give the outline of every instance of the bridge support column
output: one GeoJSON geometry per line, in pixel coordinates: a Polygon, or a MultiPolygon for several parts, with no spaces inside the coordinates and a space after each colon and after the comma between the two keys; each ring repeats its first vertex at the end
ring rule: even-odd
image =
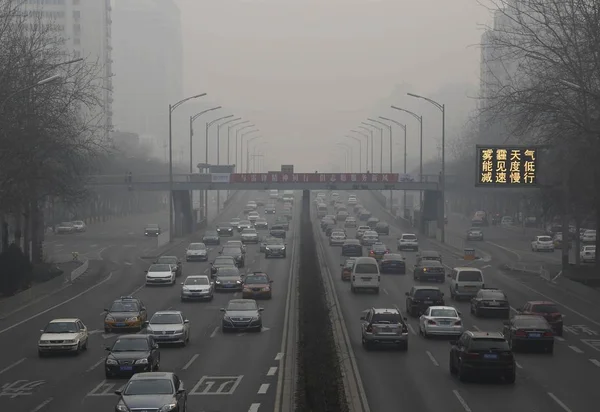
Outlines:
{"type": "Polygon", "coordinates": [[[187,235],[191,233],[195,230],[195,221],[192,202],[192,195],[190,191],[184,191],[181,190],[173,192],[174,212],[174,228],[175,230],[174,237],[179,237],[187,235]]]}

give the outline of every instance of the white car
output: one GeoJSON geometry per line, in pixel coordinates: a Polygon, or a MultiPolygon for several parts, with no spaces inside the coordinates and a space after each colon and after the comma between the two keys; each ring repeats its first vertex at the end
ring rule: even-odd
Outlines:
{"type": "Polygon", "coordinates": [[[186,261],[192,261],[196,260],[201,261],[208,261],[208,249],[204,243],[190,243],[186,250],[186,261]]]}
{"type": "Polygon", "coordinates": [[[342,246],[347,238],[345,233],[342,231],[332,231],[329,241],[329,245],[332,246],[342,246]]]}
{"type": "Polygon", "coordinates": [[[175,285],[176,279],[176,267],[170,264],[153,264],[146,272],[146,285],[175,285]]]}
{"type": "Polygon", "coordinates": [[[458,336],[462,335],[464,328],[460,315],[462,315],[455,308],[447,306],[431,306],[425,310],[425,312],[419,317],[419,332],[426,338],[427,338],[433,335],[442,336],[458,336]]]}
{"type": "Polygon", "coordinates": [[[259,207],[258,206],[256,202],[254,201],[249,201],[246,206],[255,210],[259,207]]]}
{"type": "Polygon", "coordinates": [[[404,234],[398,238],[397,245],[397,250],[400,251],[410,249],[408,250],[413,250],[418,251],[419,247],[418,237],[414,234],[404,234]]]}
{"type": "Polygon", "coordinates": [[[41,358],[47,353],[66,352],[78,354],[82,351],[87,349],[89,336],[87,328],[80,319],[74,318],[64,318],[60,319],[55,319],[49,322],[44,329],[40,330],[41,334],[38,344],[38,353],[41,358]]]}
{"type": "Polygon", "coordinates": [[[354,197],[350,197],[347,202],[349,206],[350,205],[353,206],[357,204],[357,199],[354,197]]]}
{"type": "Polygon", "coordinates": [[[78,220],[80,221],[73,221],[73,227],[75,232],[85,232],[87,228],[85,222],[78,220]]]}
{"type": "Polygon", "coordinates": [[[259,243],[259,238],[258,234],[256,230],[252,228],[247,228],[249,229],[244,229],[241,234],[241,239],[242,243],[259,243]]]}
{"type": "Polygon", "coordinates": [[[595,260],[596,246],[594,245],[585,245],[587,246],[583,246],[580,252],[580,260],[585,263],[591,263],[595,262],[596,258],[595,260]]]}
{"type": "Polygon", "coordinates": [[[596,230],[586,230],[583,234],[581,238],[581,241],[584,243],[595,243],[596,241],[596,230]]]}
{"type": "Polygon", "coordinates": [[[554,243],[552,237],[545,235],[541,235],[539,236],[535,236],[531,243],[531,250],[535,252],[544,251],[554,252],[554,243]]]}
{"type": "Polygon", "coordinates": [[[145,323],[147,334],[152,336],[156,343],[177,343],[185,346],[189,343],[190,329],[189,320],[185,319],[181,311],[169,310],[156,312],[149,321],[145,323]]]}
{"type": "Polygon", "coordinates": [[[230,225],[235,228],[237,228],[241,220],[240,218],[232,218],[230,222],[230,225]]]}
{"type": "Polygon", "coordinates": [[[361,238],[361,244],[364,246],[370,246],[374,244],[379,241],[379,236],[376,232],[369,230],[371,231],[365,231],[361,238]]]}
{"type": "Polygon", "coordinates": [[[55,232],[58,234],[63,234],[73,233],[75,232],[75,228],[73,222],[61,222],[60,224],[56,226],[55,232]]]}
{"type": "Polygon", "coordinates": [[[253,223],[257,221],[260,217],[259,213],[254,211],[255,212],[250,212],[248,215],[248,220],[253,223]]]}
{"type": "Polygon", "coordinates": [[[358,225],[357,224],[356,218],[352,217],[348,217],[345,219],[344,226],[347,228],[354,228],[358,225]]]}

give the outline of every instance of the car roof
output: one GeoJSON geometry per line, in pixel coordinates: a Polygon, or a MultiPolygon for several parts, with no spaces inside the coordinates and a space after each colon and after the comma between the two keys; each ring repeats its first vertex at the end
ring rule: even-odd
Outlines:
{"type": "Polygon", "coordinates": [[[130,381],[133,380],[143,380],[166,379],[172,379],[174,374],[173,372],[143,372],[141,373],[137,373],[133,375],[130,379],[130,381]]]}
{"type": "Polygon", "coordinates": [[[436,290],[441,292],[440,288],[436,286],[420,285],[416,285],[412,287],[416,290],[414,291],[421,290],[436,290]]]}
{"type": "Polygon", "coordinates": [[[529,301],[525,303],[528,303],[534,305],[548,304],[557,305],[553,302],[549,301],[529,301]]]}
{"type": "Polygon", "coordinates": [[[468,267],[455,267],[454,270],[459,271],[477,271],[482,273],[482,270],[478,268],[472,267],[470,267],[466,266],[468,267]]]}
{"type": "Polygon", "coordinates": [[[232,299],[230,300],[229,300],[228,304],[233,303],[239,303],[252,302],[256,303],[256,300],[252,299],[232,299]]]}
{"type": "Polygon", "coordinates": [[[172,255],[161,255],[158,259],[164,258],[177,259],[177,257],[172,255]]]}
{"type": "Polygon", "coordinates": [[[430,306],[429,308],[433,310],[433,309],[440,310],[454,310],[458,312],[459,311],[455,308],[451,306],[430,306]]]}
{"type": "Polygon", "coordinates": [[[57,318],[59,319],[54,319],[49,322],[50,323],[61,323],[76,322],[80,320],[77,318],[57,318]]]}
{"type": "Polygon", "coordinates": [[[372,308],[373,312],[376,314],[385,314],[387,313],[400,314],[400,312],[398,309],[394,308],[372,308]]]}
{"type": "Polygon", "coordinates": [[[536,315],[532,315],[518,314],[513,317],[513,320],[538,320],[542,317],[536,315]]]}
{"type": "Polygon", "coordinates": [[[438,251],[432,250],[423,250],[419,252],[419,256],[421,257],[428,256],[439,256],[442,254],[438,251]]]}
{"type": "Polygon", "coordinates": [[[206,275],[190,275],[185,278],[187,279],[197,279],[204,278],[208,279],[208,276],[206,275]]]}
{"type": "Polygon", "coordinates": [[[121,302],[125,301],[125,302],[129,301],[130,302],[134,302],[139,303],[140,301],[139,299],[132,296],[122,296],[112,302],[121,302]]]}
{"type": "Polygon", "coordinates": [[[182,315],[182,312],[177,310],[164,310],[160,311],[156,311],[153,316],[159,314],[177,314],[182,315]]]}
{"type": "Polygon", "coordinates": [[[377,260],[371,257],[359,257],[357,258],[356,259],[356,264],[360,264],[364,263],[375,264],[377,265],[377,260]]]}
{"type": "Polygon", "coordinates": [[[504,335],[500,332],[475,331],[469,330],[469,331],[465,332],[474,338],[479,339],[491,338],[489,339],[504,339],[504,335]]]}
{"type": "Polygon", "coordinates": [[[415,236],[416,238],[416,234],[412,233],[403,233],[402,236],[415,236]]]}
{"type": "Polygon", "coordinates": [[[360,244],[360,241],[357,239],[346,239],[345,243],[349,243],[360,244]]]}
{"type": "Polygon", "coordinates": [[[127,334],[123,335],[119,335],[117,339],[142,339],[147,340],[149,336],[150,335],[142,334],[127,334]]]}

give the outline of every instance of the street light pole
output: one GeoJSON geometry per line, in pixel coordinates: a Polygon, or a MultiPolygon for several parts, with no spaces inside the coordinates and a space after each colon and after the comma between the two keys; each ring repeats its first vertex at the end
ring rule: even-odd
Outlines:
{"type": "Polygon", "coordinates": [[[361,131],[352,128],[351,132],[359,134],[360,136],[365,138],[366,140],[366,148],[365,167],[365,172],[369,170],[369,160],[368,162],[369,156],[369,135],[361,131]]]}
{"type": "MultiPolygon", "coordinates": [[[[380,124],[388,128],[390,147],[390,174],[392,171],[392,164],[393,160],[392,151],[392,140],[393,142],[392,133],[392,126],[375,119],[369,118],[367,120],[380,124]]],[[[380,161],[381,165],[381,171],[380,171],[382,174],[383,153],[383,141],[381,141],[381,157],[380,161]]],[[[383,136],[382,134],[382,138],[383,140],[383,136]]]]}
{"type": "Polygon", "coordinates": [[[417,94],[407,93],[408,96],[425,100],[440,110],[442,115],[442,155],[441,180],[440,184],[441,188],[440,192],[441,192],[442,211],[441,224],[438,226],[441,226],[441,242],[445,244],[445,219],[446,215],[445,194],[445,126],[445,105],[437,102],[431,99],[417,94]]]}
{"type": "MultiPolygon", "coordinates": [[[[217,165],[220,165],[220,131],[221,127],[236,121],[241,120],[241,117],[237,117],[239,118],[231,119],[218,125],[217,126],[217,165]]],[[[229,134],[228,132],[228,136],[229,138],[229,134]]],[[[229,144],[228,147],[229,149],[229,144]]]]}
{"type": "Polygon", "coordinates": [[[238,126],[249,123],[250,122],[249,120],[245,120],[228,126],[228,130],[227,157],[227,164],[231,166],[230,159],[230,145],[231,129],[238,126]]]}
{"type": "Polygon", "coordinates": [[[362,141],[354,136],[346,135],[345,137],[352,139],[357,142],[358,142],[359,146],[359,163],[358,161],[359,167],[359,173],[362,173],[362,168],[361,164],[362,160],[362,141]]]}
{"type": "Polygon", "coordinates": [[[250,169],[249,167],[250,153],[249,146],[251,142],[259,138],[260,138],[260,136],[256,136],[249,139],[246,144],[246,173],[248,173],[250,169]]]}
{"type": "MultiPolygon", "coordinates": [[[[383,128],[379,127],[367,122],[360,122],[363,124],[374,128],[378,130],[380,134],[380,152],[381,150],[380,157],[380,174],[382,171],[382,165],[383,153],[382,149],[383,137],[383,128]]],[[[374,147],[372,141],[372,157],[373,155],[374,147]]],[[[374,168],[372,163],[372,168],[371,172],[374,173],[374,168]]]]}
{"type": "Polygon", "coordinates": [[[189,135],[190,133],[189,142],[189,173],[192,174],[193,172],[193,134],[194,136],[193,127],[193,122],[198,118],[204,114],[208,112],[216,110],[221,109],[221,106],[218,106],[202,111],[190,117],[190,130],[189,135]]]}
{"type": "MultiPolygon", "coordinates": [[[[406,176],[407,170],[407,126],[398,122],[398,121],[385,117],[379,116],[380,119],[388,121],[393,123],[402,128],[404,132],[404,150],[403,167],[403,171],[406,176]]],[[[403,209],[406,210],[407,206],[407,193],[405,189],[403,192],[403,209]]],[[[392,150],[392,140],[390,134],[390,166],[392,163],[392,156],[391,154],[392,150]]],[[[390,204],[390,212],[392,212],[392,204],[390,204]]],[[[402,216],[406,217],[404,210],[402,216]]]]}
{"type": "MultiPolygon", "coordinates": [[[[233,117],[235,115],[226,115],[228,116],[223,116],[206,123],[205,134],[205,164],[207,168],[209,165],[209,132],[210,126],[219,121],[233,117]]],[[[205,217],[209,216],[208,215],[208,190],[204,190],[204,207],[205,217]]],[[[219,203],[217,206],[220,207],[219,203]]],[[[210,173],[210,168],[208,170],[210,173]]],[[[217,211],[218,213],[218,208],[217,211]]]]}
{"type": "Polygon", "coordinates": [[[243,155],[244,141],[244,137],[248,135],[259,131],[258,127],[257,129],[253,129],[245,132],[241,134],[240,139],[240,169],[243,174],[244,168],[243,155]]]}
{"type": "Polygon", "coordinates": [[[346,168],[346,172],[348,172],[352,173],[353,169],[353,148],[347,144],[343,143],[338,143],[336,144],[345,149],[346,154],[349,158],[350,159],[349,164],[350,164],[349,171],[347,167],[346,168]]]}
{"type": "Polygon", "coordinates": [[[240,166],[239,169],[239,173],[243,173],[243,169],[241,167],[241,157],[242,157],[241,153],[241,149],[239,150],[238,151],[239,136],[240,138],[239,133],[244,130],[256,126],[253,124],[249,124],[237,130],[236,131],[236,137],[235,144],[236,142],[235,149],[235,157],[236,171],[238,170],[238,166],[240,166]],[[240,161],[238,164],[238,153],[240,156],[240,161]]]}
{"type": "Polygon", "coordinates": [[[173,238],[174,215],[173,214],[173,175],[172,142],[172,115],[173,111],[177,109],[181,105],[190,100],[206,96],[206,93],[202,93],[202,94],[191,96],[181,100],[172,105],[169,103],[169,117],[168,121],[169,127],[169,201],[169,241],[171,242],[173,238]]]}
{"type": "MultiPolygon", "coordinates": [[[[374,149],[374,130],[368,128],[364,126],[358,126],[359,129],[362,129],[368,132],[369,132],[370,137],[371,149],[371,165],[370,169],[371,173],[373,172],[374,164],[374,155],[373,157],[374,149]]],[[[368,170],[366,171],[369,171],[369,167],[368,170]]]]}

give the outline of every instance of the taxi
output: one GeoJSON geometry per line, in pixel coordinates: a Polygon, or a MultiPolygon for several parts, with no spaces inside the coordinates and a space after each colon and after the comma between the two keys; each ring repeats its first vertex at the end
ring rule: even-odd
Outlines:
{"type": "Polygon", "coordinates": [[[262,298],[267,299],[272,299],[272,284],[273,282],[266,273],[262,272],[255,272],[246,276],[243,281],[242,298],[245,299],[258,299],[262,298]]]}
{"type": "Polygon", "coordinates": [[[339,265],[342,267],[341,272],[341,277],[342,281],[350,281],[353,268],[356,261],[356,259],[355,258],[351,258],[344,261],[346,262],[339,265]]]}
{"type": "Polygon", "coordinates": [[[369,257],[372,257],[379,260],[383,258],[384,256],[385,255],[389,253],[389,250],[386,245],[381,242],[377,242],[373,244],[369,253],[369,257]]]}
{"type": "Polygon", "coordinates": [[[120,298],[114,301],[109,309],[104,309],[106,313],[104,320],[104,329],[107,334],[115,331],[141,330],[144,324],[147,320],[147,311],[144,303],[140,300],[131,296],[121,296],[120,298]]]}

